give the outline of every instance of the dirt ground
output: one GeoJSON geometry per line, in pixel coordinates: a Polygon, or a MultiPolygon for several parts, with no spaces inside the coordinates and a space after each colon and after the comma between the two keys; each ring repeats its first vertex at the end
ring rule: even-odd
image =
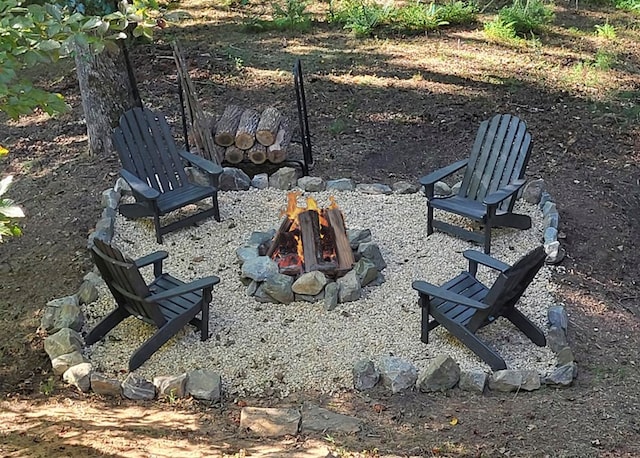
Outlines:
{"type": "Polygon", "coordinates": [[[241,12],[186,1],[199,20],[161,32],[155,45],[137,45],[131,53],[144,103],[168,114],[175,128],[179,123],[174,67],[168,42],[180,37],[204,106],[213,113],[231,101],[251,107],[268,101],[295,115],[290,69],[296,56],[303,58],[315,161],[312,174],[326,178],[351,177],[358,182],[392,182],[402,179],[412,180],[467,155],[478,124],[495,113],[515,113],[525,119],[534,137],[534,149],[526,176],[544,179],[559,208],[566,258],[556,272],[560,297],[570,315],[569,337],[580,372],[572,388],[544,389],[531,393],[474,395],[455,390],[445,394],[342,393],[332,396],[304,392],[285,400],[249,398],[250,405],[285,406],[309,401],[364,419],[365,427],[358,435],[329,437],[322,434],[270,440],[247,437],[238,429],[240,406],[228,398],[216,406],[191,401],[135,403],[79,394],[54,379],[37,330],[41,309],[51,299],[74,293],[91,265],[86,250],[86,240],[100,214],[100,193],[114,184],[119,166],[116,156],[89,157],[77,85],[72,67],[57,67],[53,87],[66,96],[72,111],[53,119],[39,114],[0,124],[0,142],[12,152],[2,163],[2,172],[17,176],[11,194],[27,211],[22,237],[0,245],[0,455],[9,457],[92,456],[262,456],[266,457],[361,456],[467,456],[640,457],[640,358],[640,295],[638,249],[640,226],[640,134],[637,102],[640,92],[638,29],[631,16],[583,7],[578,11],[558,7],[557,25],[535,45],[512,47],[486,43],[479,29],[449,30],[422,37],[383,37],[357,41],[342,30],[320,25],[307,35],[276,34],[246,35],[238,24],[241,12]],[[608,18],[618,27],[617,64],[607,72],[576,66],[606,44],[593,37],[593,27],[608,18]]]}

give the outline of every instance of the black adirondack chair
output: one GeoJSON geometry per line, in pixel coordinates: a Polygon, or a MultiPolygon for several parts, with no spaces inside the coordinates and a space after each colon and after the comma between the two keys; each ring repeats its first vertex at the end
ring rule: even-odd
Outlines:
{"type": "Polygon", "coordinates": [[[179,151],[172,136],[166,120],[162,114],[141,108],[135,108],[122,114],[118,126],[114,130],[112,136],[122,164],[121,175],[131,187],[136,203],[120,205],[119,210],[125,217],[134,218],[153,216],[157,242],[162,243],[163,234],[191,225],[200,220],[212,216],[219,222],[220,218],[217,196],[217,184],[222,168],[217,164],[185,151],[179,151]],[[212,198],[212,207],[192,214],[162,226],[160,217],[187,205],[195,203],[206,198],[212,198]],[[209,186],[203,186],[188,181],[184,167],[188,163],[204,171],[209,178],[209,186]]]}
{"type": "Polygon", "coordinates": [[[491,245],[491,228],[496,227],[511,227],[519,229],[527,229],[531,227],[531,219],[526,215],[516,214],[512,212],[519,189],[525,184],[524,174],[532,148],[532,140],[524,121],[515,116],[504,114],[482,122],[473,145],[470,157],[433,172],[421,178],[420,183],[424,186],[428,204],[427,235],[432,234],[435,228],[461,238],[484,245],[484,252],[489,254],[491,245]],[[479,222],[484,228],[483,232],[472,231],[442,221],[434,220],[434,208],[443,210],[463,216],[479,222]],[[466,167],[461,187],[457,195],[438,197],[434,196],[434,184],[460,170],[466,167]]]}
{"type": "Polygon", "coordinates": [[[98,239],[93,239],[91,250],[94,261],[117,303],[117,308],[96,325],[85,338],[85,344],[90,345],[100,340],[111,330],[127,317],[133,316],[157,327],[157,331],[134,352],[129,361],[129,370],[133,371],[139,367],[157,350],[188,323],[199,328],[202,341],[208,339],[209,306],[212,299],[212,287],[220,282],[218,277],[212,276],[186,283],[168,274],[163,272],[162,262],[169,254],[164,251],[159,251],[134,261],[125,256],[117,249],[98,239]],[[155,279],[147,286],[138,268],[153,265],[155,279]]]}
{"type": "Polygon", "coordinates": [[[490,366],[494,370],[507,369],[505,361],[496,351],[476,336],[476,331],[501,317],[507,318],[538,346],[546,346],[545,334],[521,312],[516,307],[517,302],[542,266],[546,257],[545,249],[540,245],[511,266],[478,251],[468,250],[463,253],[469,261],[469,271],[461,274],[439,287],[425,281],[414,281],[412,285],[419,293],[419,300],[422,310],[421,341],[427,345],[430,331],[439,325],[443,326],[490,366]],[[500,272],[499,276],[489,289],[476,278],[478,264],[482,264],[500,272]]]}

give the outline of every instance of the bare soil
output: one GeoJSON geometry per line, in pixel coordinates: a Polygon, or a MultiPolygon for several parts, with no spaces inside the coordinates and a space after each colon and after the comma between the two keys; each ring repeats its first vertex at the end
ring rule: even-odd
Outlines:
{"type": "Polygon", "coordinates": [[[23,236],[0,246],[0,456],[34,456],[306,456],[640,456],[639,332],[640,300],[638,249],[640,226],[640,135],[637,101],[640,93],[638,29],[631,15],[580,6],[580,11],[558,7],[557,25],[536,44],[513,47],[487,43],[480,30],[447,30],[428,36],[356,40],[341,30],[318,24],[310,34],[245,34],[239,24],[241,10],[219,9],[193,1],[184,3],[198,19],[160,33],[154,45],[139,44],[131,51],[144,104],[166,112],[179,134],[179,112],[169,40],[180,37],[204,106],[215,113],[231,102],[252,106],[277,105],[295,116],[291,69],[295,58],[301,56],[305,70],[315,164],[312,174],[326,178],[351,177],[360,183],[411,180],[467,155],[478,124],[495,113],[514,113],[526,120],[535,140],[527,174],[529,178],[543,178],[559,207],[566,258],[557,271],[559,298],[570,314],[569,337],[580,369],[572,388],[544,389],[531,393],[473,395],[457,390],[444,394],[341,393],[332,397],[303,392],[289,399],[227,399],[215,406],[190,401],[135,403],[76,393],[54,378],[37,329],[42,309],[48,300],[74,293],[91,264],[86,252],[87,237],[101,213],[100,193],[114,184],[119,166],[116,156],[96,157],[86,154],[87,142],[77,85],[72,68],[54,68],[53,88],[66,96],[72,111],[53,119],[40,114],[1,123],[0,142],[12,152],[2,163],[2,172],[17,175],[11,194],[27,211],[23,236]],[[247,437],[237,426],[241,405],[298,406],[306,400],[365,420],[365,428],[359,435],[328,437],[321,434],[270,440],[247,437]],[[575,64],[592,62],[595,50],[613,48],[617,62],[608,72],[575,64]],[[614,45],[593,36],[593,26],[608,19],[619,31],[614,45]]]}

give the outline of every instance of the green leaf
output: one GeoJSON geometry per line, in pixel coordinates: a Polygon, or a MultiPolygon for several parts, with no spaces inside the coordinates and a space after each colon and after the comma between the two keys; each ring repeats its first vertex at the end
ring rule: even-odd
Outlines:
{"type": "Polygon", "coordinates": [[[8,207],[0,206],[0,214],[2,214],[9,218],[21,218],[25,217],[24,211],[19,207],[14,205],[10,206],[6,206],[8,207]]]}
{"type": "Polygon", "coordinates": [[[58,5],[55,5],[47,3],[45,6],[45,8],[48,14],[54,18],[55,20],[60,21],[62,20],[62,12],[58,5]]]}
{"type": "Polygon", "coordinates": [[[102,23],[103,22],[101,18],[99,17],[91,17],[88,21],[84,23],[81,27],[82,30],[90,30],[98,28],[102,23]]]}
{"type": "Polygon", "coordinates": [[[9,188],[12,182],[13,178],[13,176],[9,175],[0,181],[0,196],[1,196],[6,193],[6,192],[9,188]]]}
{"type": "Polygon", "coordinates": [[[45,40],[39,43],[36,47],[41,50],[46,52],[54,50],[59,49],[61,46],[60,42],[50,39],[49,40],[45,40]]]}

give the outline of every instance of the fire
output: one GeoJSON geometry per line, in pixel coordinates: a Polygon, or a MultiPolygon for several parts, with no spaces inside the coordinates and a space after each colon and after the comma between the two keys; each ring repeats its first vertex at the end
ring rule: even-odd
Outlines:
{"type": "Polygon", "coordinates": [[[271,251],[271,256],[278,264],[282,272],[295,274],[305,271],[305,261],[302,228],[299,217],[306,212],[316,212],[318,224],[317,229],[307,227],[307,231],[311,231],[317,235],[317,251],[313,253],[320,258],[316,262],[333,262],[336,258],[336,251],[329,222],[325,214],[326,210],[340,209],[332,195],[330,199],[330,205],[324,209],[320,208],[316,200],[310,196],[306,200],[306,206],[299,206],[298,202],[302,194],[298,191],[288,192],[286,209],[281,214],[286,217],[282,224],[271,251]]]}

